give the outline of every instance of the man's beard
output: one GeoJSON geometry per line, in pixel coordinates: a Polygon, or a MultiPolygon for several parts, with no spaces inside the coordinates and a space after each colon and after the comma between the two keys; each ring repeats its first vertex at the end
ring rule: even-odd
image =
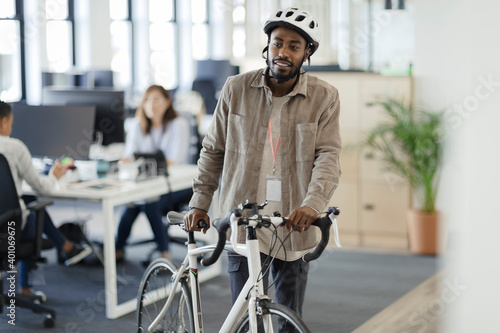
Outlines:
{"type": "Polygon", "coordinates": [[[284,61],[282,60],[278,58],[273,60],[269,60],[269,65],[268,63],[272,76],[272,77],[276,79],[278,84],[281,84],[295,78],[299,73],[300,69],[300,65],[298,68],[296,65],[295,67],[293,63],[289,61],[285,61],[286,62],[290,64],[291,64],[290,71],[287,75],[281,74],[278,73],[274,71],[273,62],[278,61],[284,61]]]}

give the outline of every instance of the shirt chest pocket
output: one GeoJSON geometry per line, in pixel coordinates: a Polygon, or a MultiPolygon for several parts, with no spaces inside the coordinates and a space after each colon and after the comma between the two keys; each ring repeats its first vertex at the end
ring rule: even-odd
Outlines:
{"type": "Polygon", "coordinates": [[[252,140],[251,131],[251,120],[247,117],[235,114],[229,114],[228,121],[226,149],[230,151],[236,152],[240,154],[247,155],[249,150],[250,142],[252,140]]]}
{"type": "Polygon", "coordinates": [[[315,157],[315,148],[317,128],[317,123],[303,123],[296,125],[295,133],[296,149],[296,161],[313,161],[315,157]]]}

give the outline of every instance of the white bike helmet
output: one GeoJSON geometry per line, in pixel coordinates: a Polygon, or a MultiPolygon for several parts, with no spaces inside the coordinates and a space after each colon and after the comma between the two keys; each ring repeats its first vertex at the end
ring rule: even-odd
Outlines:
{"type": "Polygon", "coordinates": [[[264,32],[269,36],[276,27],[285,27],[298,31],[311,45],[311,55],[316,51],[319,46],[320,38],[320,32],[318,27],[318,23],[314,20],[313,16],[306,12],[293,7],[290,7],[286,9],[278,11],[267,20],[264,26],[264,32]]]}

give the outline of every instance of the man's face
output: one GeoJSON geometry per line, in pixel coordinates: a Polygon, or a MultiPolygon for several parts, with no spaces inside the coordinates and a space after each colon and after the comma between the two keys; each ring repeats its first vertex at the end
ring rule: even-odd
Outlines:
{"type": "Polygon", "coordinates": [[[308,49],[306,40],[297,32],[291,29],[283,27],[278,27],[272,31],[269,43],[269,49],[268,64],[273,77],[280,83],[293,79],[299,72],[303,61],[305,61],[309,55],[310,50],[308,49]]]}

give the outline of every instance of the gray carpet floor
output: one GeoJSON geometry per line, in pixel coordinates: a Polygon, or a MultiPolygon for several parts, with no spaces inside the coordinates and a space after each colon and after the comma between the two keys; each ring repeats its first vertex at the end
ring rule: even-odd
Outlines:
{"type": "MultiPolygon", "coordinates": [[[[349,333],[439,270],[439,259],[434,257],[394,254],[372,253],[343,250],[331,251],[327,250],[318,261],[311,263],[308,287],[304,309],[304,319],[314,333],[349,333]]],[[[115,320],[106,319],[104,305],[104,276],[102,267],[88,263],[70,267],[66,267],[56,264],[55,253],[49,253],[49,263],[42,265],[34,277],[37,284],[36,289],[44,291],[48,297],[47,306],[54,308],[57,312],[56,327],[52,329],[43,329],[42,316],[20,308],[16,309],[16,327],[8,325],[5,311],[0,316],[0,332],[68,332],[72,333],[101,332],[135,332],[135,314],[129,314],[115,320]]],[[[210,333],[217,332],[231,306],[228,273],[222,275],[202,284],[201,289],[205,332],[210,333]]],[[[125,263],[118,266],[118,273],[123,280],[118,286],[120,302],[135,297],[144,268],[140,262],[145,256],[146,248],[135,248],[132,255],[125,263]]],[[[174,261],[182,259],[183,247],[172,248],[174,255],[174,261]]]]}

